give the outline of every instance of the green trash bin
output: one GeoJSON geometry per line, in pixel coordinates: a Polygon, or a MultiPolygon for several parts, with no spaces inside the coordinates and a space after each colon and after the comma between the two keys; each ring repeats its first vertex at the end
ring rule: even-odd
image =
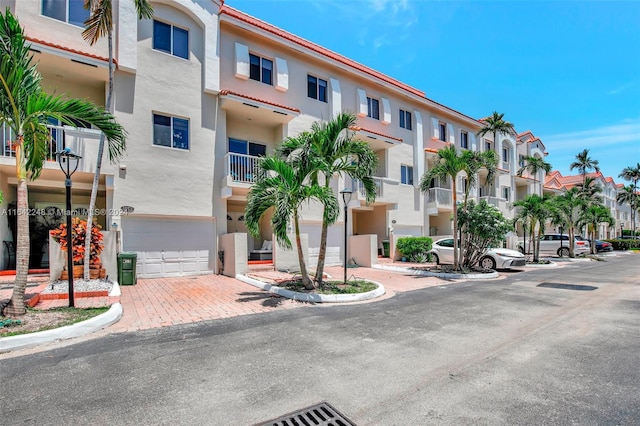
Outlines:
{"type": "Polygon", "coordinates": [[[390,258],[390,244],[389,240],[384,240],[382,241],[383,249],[383,256],[388,258],[389,256],[390,258]]]}
{"type": "Polygon", "coordinates": [[[120,252],[117,257],[118,277],[118,281],[119,285],[133,285],[137,284],[136,266],[137,258],[137,253],[133,252],[120,252]]]}

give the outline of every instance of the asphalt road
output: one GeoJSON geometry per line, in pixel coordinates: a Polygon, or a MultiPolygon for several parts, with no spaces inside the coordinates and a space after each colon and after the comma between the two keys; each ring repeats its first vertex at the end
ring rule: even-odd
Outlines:
{"type": "Polygon", "coordinates": [[[324,400],[360,425],[607,424],[640,425],[640,255],[621,255],[602,262],[573,262],[560,268],[508,273],[506,279],[481,282],[465,282],[400,294],[384,301],[346,306],[316,306],[129,334],[112,335],[36,354],[0,359],[0,424],[109,425],[251,425],[324,400]],[[542,282],[590,285],[598,288],[587,291],[537,287],[542,282]]]}

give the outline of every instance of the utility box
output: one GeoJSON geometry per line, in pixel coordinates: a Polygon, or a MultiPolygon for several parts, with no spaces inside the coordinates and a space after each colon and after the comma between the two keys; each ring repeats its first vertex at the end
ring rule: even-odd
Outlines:
{"type": "Polygon", "coordinates": [[[117,257],[118,277],[118,281],[119,285],[133,285],[137,284],[136,264],[137,262],[137,253],[133,252],[120,252],[117,257]]]}

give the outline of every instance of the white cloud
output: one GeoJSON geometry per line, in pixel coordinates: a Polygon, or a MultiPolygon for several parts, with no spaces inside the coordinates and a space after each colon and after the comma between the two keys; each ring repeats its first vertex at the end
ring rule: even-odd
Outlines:
{"type": "Polygon", "coordinates": [[[628,90],[636,86],[637,81],[631,81],[615,88],[607,92],[607,94],[612,95],[616,95],[628,90]]]}
{"type": "Polygon", "coordinates": [[[630,144],[635,144],[640,150],[640,119],[635,119],[631,120],[626,120],[617,124],[591,129],[557,134],[553,135],[541,136],[542,141],[549,150],[553,150],[554,152],[573,151],[586,148],[598,148],[608,146],[616,146],[630,144]]]}

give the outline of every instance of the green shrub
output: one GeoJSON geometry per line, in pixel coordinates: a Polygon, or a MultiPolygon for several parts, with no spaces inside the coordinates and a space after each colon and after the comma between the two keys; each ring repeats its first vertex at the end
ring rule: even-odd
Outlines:
{"type": "Polygon", "coordinates": [[[636,249],[640,249],[640,239],[614,239],[610,240],[605,240],[612,244],[614,250],[623,250],[636,249]]]}
{"type": "Polygon", "coordinates": [[[410,259],[418,259],[418,256],[422,255],[426,256],[431,249],[433,240],[429,237],[400,237],[396,243],[396,248],[400,253],[401,255],[410,259]]]}

